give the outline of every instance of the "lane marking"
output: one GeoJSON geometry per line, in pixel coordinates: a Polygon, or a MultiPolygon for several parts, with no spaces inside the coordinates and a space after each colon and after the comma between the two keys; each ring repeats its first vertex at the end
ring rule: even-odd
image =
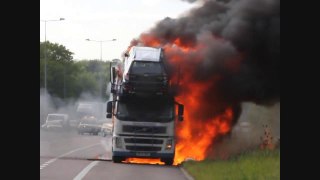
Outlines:
{"type": "Polygon", "coordinates": [[[40,169],[43,168],[51,163],[55,162],[57,159],[61,158],[77,151],[83,150],[97,145],[99,145],[102,143],[98,143],[90,145],[84,147],[78,148],[68,152],[59,156],[48,161],[41,165],[40,165],[40,169]],[[45,165],[46,166],[42,167],[41,166],[45,165]]]}
{"type": "Polygon", "coordinates": [[[194,178],[182,167],[178,168],[181,170],[187,180],[194,180],[194,178]]]}
{"type": "Polygon", "coordinates": [[[73,180],[82,180],[82,179],[93,167],[97,165],[99,161],[94,161],[92,162],[81,171],[73,180]]]}

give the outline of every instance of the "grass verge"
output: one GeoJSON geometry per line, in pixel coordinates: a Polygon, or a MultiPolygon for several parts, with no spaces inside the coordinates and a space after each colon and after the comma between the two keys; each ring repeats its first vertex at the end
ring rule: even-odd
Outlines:
{"type": "Polygon", "coordinates": [[[206,160],[197,162],[193,161],[184,162],[183,166],[188,172],[196,180],[235,180],[275,180],[280,179],[280,149],[275,150],[255,150],[250,152],[246,152],[236,156],[232,157],[227,160],[206,160]]]}

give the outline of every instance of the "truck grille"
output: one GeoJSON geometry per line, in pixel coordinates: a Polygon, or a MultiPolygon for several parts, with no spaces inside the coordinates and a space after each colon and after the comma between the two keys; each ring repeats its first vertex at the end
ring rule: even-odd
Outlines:
{"type": "Polygon", "coordinates": [[[147,146],[126,146],[127,151],[128,150],[135,151],[160,151],[161,149],[161,147],[147,146]]]}
{"type": "Polygon", "coordinates": [[[124,139],[125,143],[131,143],[146,144],[163,144],[163,140],[155,139],[146,139],[130,138],[126,138],[124,139]]]}
{"type": "Polygon", "coordinates": [[[136,133],[140,133],[157,134],[161,134],[166,133],[166,127],[156,127],[142,126],[138,126],[124,125],[123,128],[123,132],[136,133]]]}

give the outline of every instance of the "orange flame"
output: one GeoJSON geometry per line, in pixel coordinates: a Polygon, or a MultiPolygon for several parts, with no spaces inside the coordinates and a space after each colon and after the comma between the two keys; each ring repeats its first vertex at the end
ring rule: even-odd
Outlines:
{"type": "Polygon", "coordinates": [[[145,164],[155,164],[164,165],[164,162],[161,162],[159,158],[155,159],[145,158],[127,158],[124,162],[128,163],[132,163],[145,164]]]}
{"type": "Polygon", "coordinates": [[[195,160],[201,160],[205,159],[208,148],[212,145],[214,139],[219,135],[225,134],[230,131],[231,121],[233,117],[233,113],[231,108],[229,108],[222,114],[214,118],[210,119],[200,119],[195,115],[202,112],[196,112],[202,105],[199,99],[208,84],[204,83],[192,83],[187,85],[188,87],[183,88],[192,88],[192,91],[189,91],[190,93],[175,97],[177,101],[185,105],[184,117],[184,121],[176,123],[178,126],[176,131],[177,137],[177,141],[174,164],[179,164],[187,158],[191,158],[195,160]]]}

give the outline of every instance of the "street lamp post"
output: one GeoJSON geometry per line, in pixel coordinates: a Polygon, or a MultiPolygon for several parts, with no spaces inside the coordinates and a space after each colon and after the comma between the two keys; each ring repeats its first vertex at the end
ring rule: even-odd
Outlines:
{"type": "MultiPolygon", "coordinates": [[[[98,42],[100,43],[100,59],[102,62],[102,43],[105,42],[116,41],[116,39],[106,40],[92,40],[88,38],[85,40],[89,41],[98,42]]],[[[99,93],[100,93],[99,96],[101,96],[102,92],[102,86],[101,77],[100,77],[101,75],[99,71],[100,76],[99,77],[99,86],[100,84],[99,93]]]]}
{"type": "Polygon", "coordinates": [[[46,23],[49,22],[56,21],[60,21],[65,20],[65,18],[61,18],[57,20],[39,20],[45,23],[45,40],[44,44],[45,58],[45,68],[44,72],[45,70],[44,76],[45,81],[44,79],[45,90],[45,95],[46,97],[47,89],[47,56],[46,41],[46,23]]]}

